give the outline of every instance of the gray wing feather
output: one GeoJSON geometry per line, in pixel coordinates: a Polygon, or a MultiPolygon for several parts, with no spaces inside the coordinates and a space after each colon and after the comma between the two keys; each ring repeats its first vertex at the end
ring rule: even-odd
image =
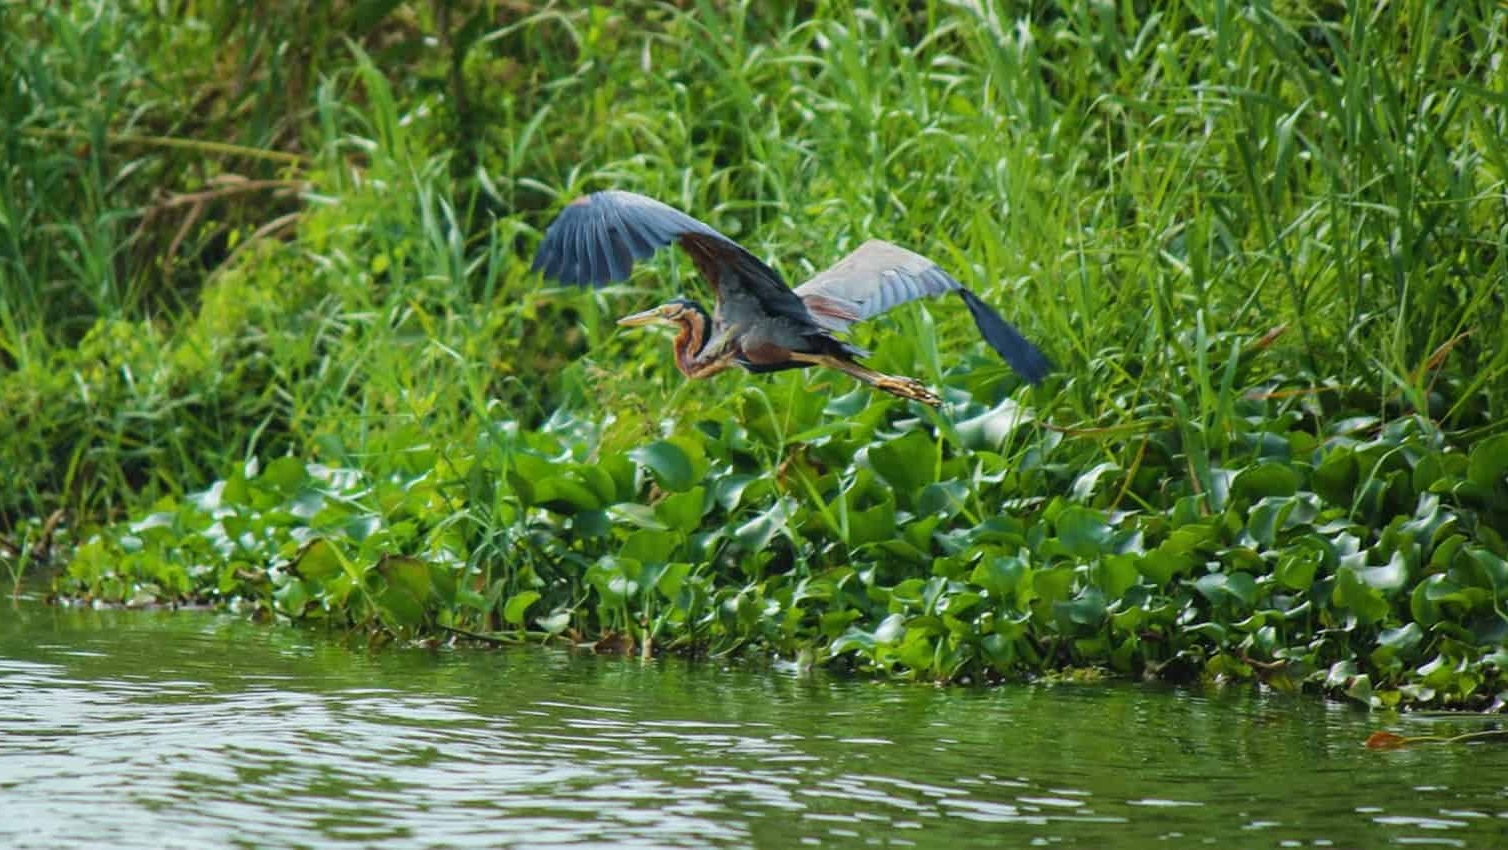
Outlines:
{"type": "Polygon", "coordinates": [[[880,314],[910,301],[925,297],[932,297],[961,289],[961,284],[925,257],[901,247],[881,240],[870,240],[829,268],[795,289],[817,321],[830,331],[845,332],[851,324],[880,314]]]}
{"type": "Polygon", "coordinates": [[[828,269],[795,289],[814,319],[826,329],[835,332],[845,331],[853,324],[913,300],[957,292],[970,311],[984,340],[1032,384],[1040,383],[1053,368],[1047,357],[995,311],[933,262],[916,253],[881,240],[870,240],[828,269]]]}

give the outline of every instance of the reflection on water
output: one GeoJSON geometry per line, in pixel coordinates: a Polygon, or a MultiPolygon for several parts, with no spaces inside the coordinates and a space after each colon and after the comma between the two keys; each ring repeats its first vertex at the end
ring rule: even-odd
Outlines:
{"type": "Polygon", "coordinates": [[[559,650],[365,652],[319,634],[198,613],[96,613],[27,607],[0,612],[0,846],[281,847],[346,844],[365,847],[792,847],[797,846],[1358,847],[1410,844],[1471,848],[1508,847],[1508,760],[1502,747],[1482,746],[1370,752],[1359,744],[1382,719],[1309,699],[1180,692],[1126,685],[1073,687],[1021,686],[968,690],[840,680],[669,659],[652,662],[573,655],[559,650]]]}

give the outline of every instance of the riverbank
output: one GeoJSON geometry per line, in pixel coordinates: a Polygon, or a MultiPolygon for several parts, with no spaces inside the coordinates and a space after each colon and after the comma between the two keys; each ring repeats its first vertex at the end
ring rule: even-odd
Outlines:
{"type": "Polygon", "coordinates": [[[117,2],[0,12],[9,64],[0,238],[0,400],[15,424],[0,452],[16,483],[0,495],[0,557],[14,576],[25,573],[53,515],[66,567],[57,595],[112,603],[190,600],[406,638],[462,632],[592,642],[632,651],[756,652],[904,677],[977,681],[1087,666],[1126,675],[1252,679],[1366,702],[1501,708],[1508,613],[1508,353],[1504,340],[1508,164],[1502,8],[1484,1],[1444,13],[1422,4],[1358,15],[1186,6],[1178,16],[1101,15],[1071,4],[1010,21],[931,3],[888,14],[654,7],[618,10],[327,5],[281,17],[214,3],[185,18],[117,2]],[[596,293],[545,289],[527,265],[544,225],[571,196],[609,186],[643,191],[707,219],[797,282],[873,235],[929,254],[1044,346],[1060,370],[1037,390],[1024,386],[977,339],[965,310],[946,301],[903,309],[856,334],[881,370],[916,375],[947,398],[938,414],[862,390],[841,375],[729,373],[693,386],[676,374],[663,336],[617,331],[612,318],[704,286],[684,258],[658,260],[631,285],[596,293]]]}

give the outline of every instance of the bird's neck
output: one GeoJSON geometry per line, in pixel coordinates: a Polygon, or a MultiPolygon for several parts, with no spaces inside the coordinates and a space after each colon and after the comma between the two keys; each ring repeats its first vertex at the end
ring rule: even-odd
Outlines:
{"type": "Polygon", "coordinates": [[[711,322],[710,318],[704,309],[696,305],[694,314],[681,324],[680,331],[674,341],[677,368],[689,377],[693,377],[707,340],[711,322]]]}

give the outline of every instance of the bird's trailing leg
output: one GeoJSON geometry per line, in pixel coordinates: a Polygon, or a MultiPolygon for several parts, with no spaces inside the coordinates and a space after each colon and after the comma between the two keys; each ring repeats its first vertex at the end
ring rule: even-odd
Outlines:
{"type": "Polygon", "coordinates": [[[868,368],[854,361],[828,354],[811,354],[792,352],[792,359],[839,370],[875,388],[900,397],[917,401],[935,407],[941,407],[942,399],[919,381],[910,377],[888,375],[868,368]]]}

